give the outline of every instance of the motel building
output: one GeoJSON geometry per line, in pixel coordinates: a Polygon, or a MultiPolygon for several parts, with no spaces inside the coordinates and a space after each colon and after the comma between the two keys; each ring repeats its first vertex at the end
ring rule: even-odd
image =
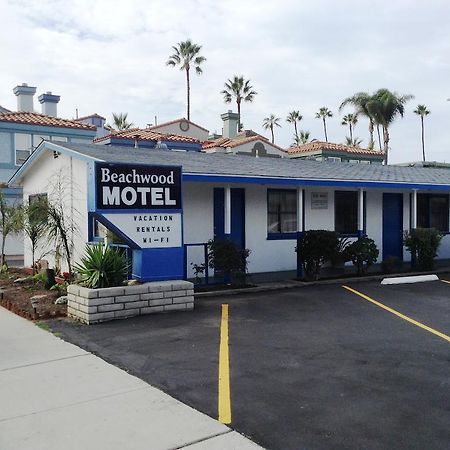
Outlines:
{"type": "MultiPolygon", "coordinates": [[[[252,153],[222,152],[208,153],[189,145],[186,150],[129,146],[88,144],[43,141],[10,180],[10,186],[23,188],[24,204],[35,196],[47,196],[51,202],[56,195],[64,204],[68,219],[76,226],[71,239],[75,263],[84,252],[86,243],[103,240],[108,229],[131,249],[133,278],[144,281],[193,279],[192,264],[204,263],[204,244],[214,238],[230,238],[240,246],[251,249],[247,272],[267,278],[274,273],[292,276],[297,267],[296,245],[298,234],[306,230],[321,229],[334,230],[343,236],[354,238],[365,235],[373,239],[380,251],[378,263],[391,256],[409,262],[410,254],[404,250],[402,242],[403,231],[421,227],[433,227],[445,234],[439,250],[438,259],[450,259],[449,214],[450,170],[415,167],[342,164],[276,157],[254,157],[252,153]]],[[[31,265],[30,245],[25,241],[25,265],[31,265]]]]}

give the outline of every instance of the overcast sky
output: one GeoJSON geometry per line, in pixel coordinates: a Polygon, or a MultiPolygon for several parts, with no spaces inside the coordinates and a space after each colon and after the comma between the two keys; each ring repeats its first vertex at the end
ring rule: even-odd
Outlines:
{"type": "MultiPolygon", "coordinates": [[[[359,91],[372,92],[379,88],[387,88],[402,94],[412,94],[416,97],[407,104],[405,117],[396,121],[391,130],[391,162],[421,160],[420,120],[413,112],[418,103],[426,104],[431,113],[426,119],[426,159],[450,161],[450,101],[450,36],[449,32],[450,2],[435,0],[427,2],[416,0],[345,1],[325,0],[248,1],[182,0],[71,0],[0,0],[0,105],[15,110],[17,102],[11,89],[24,81],[38,88],[37,95],[47,91],[60,95],[59,116],[73,118],[77,107],[80,116],[96,112],[110,119],[112,112],[128,112],[130,120],[141,127],[154,122],[154,115],[161,122],[185,116],[185,77],[183,73],[165,65],[173,45],[188,38],[203,46],[202,53],[207,59],[202,76],[192,75],[191,98],[191,119],[211,131],[222,132],[220,114],[236,106],[224,104],[220,93],[227,78],[239,73],[249,80],[258,94],[253,102],[242,106],[242,120],[246,128],[268,135],[262,128],[262,120],[272,113],[282,118],[282,128],[276,130],[276,143],[285,148],[292,143],[293,127],[284,121],[289,111],[300,110],[303,116],[300,129],[309,130],[314,138],[323,139],[323,127],[315,114],[322,105],[334,111],[334,117],[328,120],[329,141],[343,143],[348,132],[341,124],[341,115],[352,111],[350,107],[341,113],[337,110],[343,99],[359,91]]],[[[361,117],[354,133],[367,144],[367,121],[361,117]]],[[[36,98],[35,109],[41,107],[36,98]]]]}

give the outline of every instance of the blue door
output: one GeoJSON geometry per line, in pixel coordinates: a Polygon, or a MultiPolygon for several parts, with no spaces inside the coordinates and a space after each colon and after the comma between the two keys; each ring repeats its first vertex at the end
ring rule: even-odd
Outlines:
{"type": "Polygon", "coordinates": [[[225,236],[224,229],[224,195],[225,191],[224,188],[214,188],[214,237],[220,239],[227,237],[231,239],[235,243],[242,248],[245,248],[245,190],[240,188],[235,188],[231,189],[231,233],[229,236],[225,236]]]}
{"type": "Polygon", "coordinates": [[[382,258],[385,260],[390,257],[395,257],[402,261],[403,259],[403,194],[391,193],[383,193],[383,241],[382,258]]]}

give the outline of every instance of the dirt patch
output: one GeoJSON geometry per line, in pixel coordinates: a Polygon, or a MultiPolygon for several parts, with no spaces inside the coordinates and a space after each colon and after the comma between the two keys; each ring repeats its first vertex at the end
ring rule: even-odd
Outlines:
{"type": "Polygon", "coordinates": [[[0,299],[0,305],[21,316],[31,320],[36,320],[67,316],[67,305],[55,305],[54,301],[63,294],[59,292],[45,289],[41,283],[35,283],[31,280],[24,283],[13,283],[16,279],[29,276],[25,271],[17,270],[11,270],[6,274],[0,274],[0,288],[4,290],[3,299],[0,299]],[[35,313],[32,307],[30,299],[34,296],[46,296],[40,298],[35,313]]]}

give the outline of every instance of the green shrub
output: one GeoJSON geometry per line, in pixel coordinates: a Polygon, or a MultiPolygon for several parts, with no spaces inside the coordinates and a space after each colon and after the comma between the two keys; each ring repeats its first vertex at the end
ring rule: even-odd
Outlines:
{"type": "Polygon", "coordinates": [[[419,228],[405,233],[404,238],[404,244],[407,250],[411,253],[413,261],[416,260],[416,267],[420,270],[432,270],[434,267],[434,259],[437,255],[437,251],[441,242],[442,236],[436,229],[432,229],[419,228]]]}
{"type": "Polygon", "coordinates": [[[128,262],[125,256],[121,252],[114,248],[100,244],[87,245],[85,255],[81,258],[81,262],[75,266],[78,276],[78,283],[89,288],[104,288],[122,285],[127,278],[128,272],[128,262]]]}
{"type": "Polygon", "coordinates": [[[208,266],[218,272],[222,272],[225,278],[231,281],[235,278],[239,278],[244,276],[247,270],[247,259],[251,251],[248,249],[243,249],[230,240],[226,239],[216,239],[208,241],[208,266]]]}
{"type": "Polygon", "coordinates": [[[369,267],[374,263],[375,263],[379,255],[379,251],[374,241],[368,237],[364,237],[359,239],[348,245],[345,251],[349,260],[356,266],[358,275],[362,275],[366,273],[369,267]]]}
{"type": "Polygon", "coordinates": [[[302,259],[303,270],[307,279],[311,280],[315,280],[319,279],[321,268],[325,262],[333,259],[337,254],[339,246],[339,241],[337,235],[334,231],[320,230],[310,230],[305,232],[303,237],[299,239],[296,251],[299,252],[302,259]]]}

